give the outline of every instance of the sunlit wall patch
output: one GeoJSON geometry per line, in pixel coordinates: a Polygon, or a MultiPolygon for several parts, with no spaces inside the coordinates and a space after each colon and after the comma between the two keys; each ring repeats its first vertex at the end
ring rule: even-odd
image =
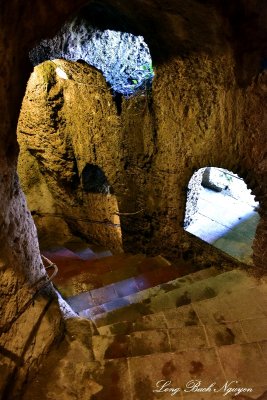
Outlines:
{"type": "Polygon", "coordinates": [[[61,68],[57,67],[55,70],[56,74],[61,78],[67,80],[68,78],[68,77],[65,71],[64,72],[61,68]]]}
{"type": "Polygon", "coordinates": [[[36,47],[31,50],[29,55],[33,65],[37,65],[43,61],[57,59],[65,59],[71,61],[82,60],[102,71],[104,76],[114,92],[120,93],[124,95],[131,95],[140,88],[144,89],[151,86],[152,81],[154,74],[152,65],[152,61],[149,49],[142,36],[136,36],[130,33],[121,32],[110,30],[100,30],[93,28],[84,20],[77,17],[73,22],[66,23],[61,29],[53,38],[42,40],[36,47]]]}

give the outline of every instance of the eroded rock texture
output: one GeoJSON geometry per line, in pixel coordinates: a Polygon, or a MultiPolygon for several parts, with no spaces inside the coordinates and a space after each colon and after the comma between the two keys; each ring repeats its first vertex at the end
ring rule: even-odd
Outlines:
{"type": "MultiPolygon", "coordinates": [[[[43,105],[50,101],[50,107],[39,109],[40,118],[49,128],[57,155],[47,146],[40,152],[42,146],[51,142],[46,135],[39,138],[33,147],[28,173],[31,177],[31,167],[36,171],[38,187],[44,193],[46,212],[62,212],[62,202],[65,195],[66,209],[76,217],[76,193],[80,184],[78,177],[87,163],[95,163],[93,156],[95,144],[99,164],[113,189],[121,213],[143,211],[139,214],[121,216],[124,249],[140,250],[168,254],[183,251],[189,256],[196,250],[206,257],[206,249],[200,242],[196,245],[191,237],[182,228],[185,208],[187,184],[194,171],[205,166],[219,166],[238,173],[253,191],[260,203],[261,222],[258,227],[254,250],[255,266],[266,270],[266,88],[267,84],[266,67],[266,28],[267,6],[261,0],[215,1],[174,1],[160,2],[156,0],[123,2],[104,1],[89,1],[87,13],[96,26],[142,34],[149,45],[156,72],[151,94],[123,101],[120,120],[111,98],[106,94],[106,88],[98,72],[96,76],[102,90],[90,88],[94,101],[87,115],[87,122],[94,138],[89,148],[91,162],[86,151],[75,135],[70,142],[70,131],[78,129],[81,137],[88,134],[79,119],[79,106],[84,117],[85,92],[70,80],[66,85],[43,81],[44,92],[39,100],[43,105]],[[65,107],[73,108],[77,108],[72,117],[73,130],[64,122],[70,113],[65,107]],[[98,129],[103,115],[105,128],[109,124],[108,132],[98,129]],[[49,184],[41,174],[46,170],[50,173],[49,184]],[[63,93],[72,97],[71,102],[63,101],[63,93]],[[52,169],[47,161],[50,157],[55,161],[52,169]],[[63,182],[59,170],[66,169],[63,182]],[[88,159],[76,160],[79,153],[88,159]],[[105,148],[105,154],[98,151],[105,148]]],[[[45,272],[40,260],[36,232],[16,177],[17,153],[16,128],[21,102],[30,73],[28,52],[40,39],[53,35],[65,21],[85,0],[70,2],[66,0],[23,2],[3,0],[1,4],[0,64],[0,152],[1,180],[0,191],[1,321],[0,335],[1,394],[3,399],[15,398],[29,371],[33,371],[61,331],[58,308],[49,292],[41,294],[32,307],[23,308],[36,292],[32,286],[45,272]]],[[[40,194],[34,192],[35,181],[28,187],[37,203],[40,194]]],[[[83,390],[72,395],[82,399],[83,390]]],[[[26,128],[31,121],[26,119],[26,128]]]]}
{"type": "Polygon", "coordinates": [[[18,129],[18,138],[21,148],[21,155],[19,166],[23,188],[28,198],[29,205],[35,216],[35,220],[40,232],[41,239],[46,234],[57,239],[67,237],[69,229],[97,242],[116,252],[122,251],[121,232],[119,223],[117,197],[117,187],[120,183],[120,168],[121,149],[120,126],[114,102],[101,73],[95,69],[83,64],[56,60],[44,63],[36,68],[29,81],[26,96],[23,103],[18,129]],[[70,79],[64,80],[57,75],[56,68],[61,68],[70,79]]]}
{"type": "Polygon", "coordinates": [[[153,76],[152,62],[148,47],[141,36],[135,36],[130,33],[108,30],[100,31],[102,30],[93,29],[83,16],[81,15],[72,21],[64,25],[57,35],[52,39],[45,39],[29,53],[30,58],[33,65],[37,65],[44,61],[56,59],[65,59],[69,61],[76,61],[81,59],[100,70],[111,87],[116,92],[126,95],[130,95],[143,85],[151,83],[153,76]]]}
{"type": "Polygon", "coordinates": [[[54,294],[48,286],[40,292],[37,291],[48,278],[42,264],[39,252],[36,230],[19,184],[16,170],[17,164],[18,147],[15,132],[22,98],[25,92],[25,85],[28,79],[28,69],[27,54],[29,49],[36,37],[37,32],[41,35],[47,27],[47,18],[50,12],[54,14],[54,18],[50,20],[51,28],[61,22],[69,11],[74,11],[71,6],[64,8],[64,2],[57,2],[57,4],[37,2],[33,6],[29,3],[24,3],[21,9],[17,8],[18,4],[14,1],[2,1],[0,8],[1,25],[0,42],[1,69],[0,78],[0,202],[0,316],[0,399],[14,398],[20,398],[20,390],[30,373],[34,373],[38,368],[43,356],[47,354],[54,342],[61,336],[63,331],[62,320],[54,294]],[[36,15],[34,19],[30,19],[32,15],[36,15]]]}
{"type": "Polygon", "coordinates": [[[225,54],[213,56],[201,55],[184,59],[178,58],[157,68],[152,90],[143,91],[129,98],[122,98],[118,110],[118,100],[112,96],[100,72],[82,63],[74,63],[57,60],[46,62],[37,67],[31,77],[22,109],[18,133],[21,150],[20,166],[23,188],[28,197],[31,209],[37,214],[35,219],[40,231],[45,230],[49,233],[48,220],[56,231],[61,230],[55,221],[65,222],[71,230],[119,252],[122,247],[118,213],[120,213],[123,247],[132,252],[161,253],[172,258],[184,252],[202,263],[210,263],[209,256],[199,257],[198,242],[184,231],[185,206],[188,197],[198,195],[187,185],[194,171],[209,165],[219,166],[239,173],[252,188],[260,184],[261,180],[255,167],[255,161],[246,150],[256,145],[245,124],[247,102],[253,89],[238,88],[233,71],[234,59],[230,48],[225,54]],[[57,68],[65,72],[68,79],[59,78],[57,68]],[[106,183],[94,188],[94,183],[106,179],[106,183]],[[25,165],[29,162],[36,167],[25,170],[25,165]],[[47,201],[41,194],[46,186],[47,201]]]}

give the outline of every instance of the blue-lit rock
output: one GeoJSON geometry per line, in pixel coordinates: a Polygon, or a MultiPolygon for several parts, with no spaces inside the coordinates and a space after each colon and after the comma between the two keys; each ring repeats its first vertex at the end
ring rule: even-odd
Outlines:
{"type": "Polygon", "coordinates": [[[109,30],[102,31],[94,29],[83,20],[77,18],[72,22],[66,23],[56,36],[50,39],[43,39],[30,53],[30,58],[33,64],[37,65],[43,61],[62,58],[71,61],[82,60],[100,70],[110,85],[113,91],[127,95],[133,94],[137,89],[151,86],[153,75],[152,61],[148,47],[142,36],[135,36],[131,34],[109,30]]]}

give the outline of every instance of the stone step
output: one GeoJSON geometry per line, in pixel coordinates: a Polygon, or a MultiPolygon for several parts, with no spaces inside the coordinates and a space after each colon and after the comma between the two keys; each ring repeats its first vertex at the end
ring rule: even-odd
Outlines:
{"type": "Polygon", "coordinates": [[[117,282],[137,276],[144,272],[146,273],[153,272],[156,270],[161,270],[161,268],[171,268],[171,264],[165,259],[161,256],[151,257],[146,257],[140,253],[139,255],[126,255],[119,263],[118,256],[113,256],[104,260],[110,265],[110,271],[106,272],[102,279],[103,285],[107,285],[113,282],[117,282]]]}
{"type": "Polygon", "coordinates": [[[93,274],[105,273],[112,270],[111,268],[106,266],[106,263],[102,262],[103,258],[112,256],[111,252],[103,249],[97,253],[88,247],[87,243],[80,241],[70,241],[65,244],[70,247],[56,246],[47,250],[42,250],[42,254],[48,258],[58,266],[59,270],[58,276],[61,281],[64,277],[64,281],[65,280],[81,273],[90,269],[90,273],[93,274]],[[100,263],[97,266],[92,262],[96,260],[100,263]],[[103,271],[102,272],[101,267],[103,267],[103,271]]]}
{"type": "Polygon", "coordinates": [[[152,314],[135,321],[130,328],[128,324],[128,334],[123,334],[122,330],[112,335],[110,329],[98,329],[102,334],[94,335],[92,339],[94,353],[97,360],[112,358],[129,357],[141,355],[174,351],[182,351],[193,348],[212,347],[219,347],[224,345],[239,344],[267,340],[267,314],[265,306],[267,299],[267,290],[258,303],[254,298],[254,290],[241,290],[228,298],[224,296],[206,300],[156,314],[152,314]]]}
{"type": "Polygon", "coordinates": [[[259,342],[225,345],[218,347],[205,347],[180,351],[168,352],[98,361],[92,362],[90,366],[91,374],[90,378],[102,386],[102,390],[94,395],[94,400],[107,400],[111,397],[117,400],[127,400],[131,399],[144,400],[169,399],[173,397],[178,399],[195,400],[199,398],[210,400],[219,400],[229,397],[234,398],[235,392],[225,394],[229,388],[251,388],[252,392],[243,392],[244,399],[264,399],[267,392],[267,374],[266,363],[267,341],[259,341],[259,342]],[[196,385],[193,389],[189,384],[201,380],[199,388],[208,388],[198,392],[196,385]],[[161,390],[163,383],[168,390],[161,390]],[[208,390],[209,386],[214,383],[212,389],[208,390]]]}
{"type": "MultiPolygon", "coordinates": [[[[58,273],[53,279],[53,283],[61,294],[65,297],[73,293],[73,291],[77,292],[82,291],[82,287],[76,284],[74,276],[78,276],[83,275],[87,268],[90,261],[85,261],[75,253],[68,249],[61,246],[51,249],[42,251],[42,254],[58,266],[58,273]],[[73,288],[69,288],[69,282],[71,282],[73,288]]],[[[87,276],[89,273],[91,282],[97,282],[97,276],[87,271],[87,276]]],[[[90,286],[93,288],[93,285],[90,286]]]]}
{"type": "MultiPolygon", "coordinates": [[[[95,359],[100,361],[106,359],[110,359],[141,356],[150,354],[183,351],[199,348],[204,348],[219,347],[223,345],[239,344],[246,343],[246,337],[242,330],[240,322],[223,324],[205,325],[200,324],[184,326],[178,328],[158,329],[132,332],[130,335],[96,335],[92,337],[92,343],[95,359]]],[[[264,322],[266,328],[267,322],[265,317],[264,322]]]]}
{"type": "Polygon", "coordinates": [[[67,248],[63,247],[59,246],[61,247],[55,247],[48,250],[42,250],[42,254],[46,257],[50,259],[53,263],[55,263],[59,266],[64,265],[65,262],[67,265],[72,261],[78,261],[76,260],[82,261],[81,257],[80,257],[74,252],[67,248]]]}
{"type": "Polygon", "coordinates": [[[144,315],[155,313],[164,310],[178,307],[203,300],[230,293],[237,290],[238,287],[249,287],[255,285],[255,278],[249,276],[245,271],[237,270],[223,273],[216,276],[201,280],[184,286],[154,297],[146,299],[138,303],[128,305],[116,310],[108,312],[103,312],[103,307],[96,311],[96,313],[90,313],[90,309],[85,311],[81,312],[81,316],[94,320],[97,326],[109,325],[123,320],[132,321],[144,315]]]}
{"type": "Polygon", "coordinates": [[[108,256],[112,256],[112,252],[102,246],[96,245],[92,243],[89,244],[80,239],[75,238],[77,239],[70,240],[64,243],[65,247],[69,249],[83,259],[86,260],[98,259],[103,258],[108,256]]]}
{"type": "MultiPolygon", "coordinates": [[[[172,295],[176,295],[177,290],[185,292],[187,287],[199,281],[208,279],[210,275],[215,277],[220,271],[213,269],[206,269],[183,277],[176,280],[174,285],[170,282],[166,285],[161,285],[139,292],[134,295],[126,296],[124,298],[106,303],[96,307],[87,309],[79,312],[80,317],[96,320],[97,326],[102,326],[102,323],[99,325],[99,319],[108,315],[108,318],[116,317],[116,313],[119,315],[118,320],[123,321],[123,314],[127,315],[126,321],[134,321],[134,319],[140,317],[138,316],[154,313],[150,308],[150,304],[160,298],[160,299],[167,294],[172,295]]],[[[173,307],[173,305],[165,308],[163,303],[163,309],[173,307]]]]}
{"type": "Polygon", "coordinates": [[[151,330],[182,329],[188,326],[201,326],[218,324],[228,324],[235,325],[237,321],[241,322],[243,332],[250,341],[262,340],[267,339],[267,285],[265,284],[260,286],[252,287],[248,289],[241,288],[230,294],[221,295],[214,298],[205,300],[176,308],[164,310],[154,314],[146,315],[136,319],[134,322],[128,321],[121,321],[114,324],[102,326],[97,328],[99,334],[105,336],[124,335],[128,335],[134,332],[151,331],[151,330]]]}
{"type": "MultiPolygon", "coordinates": [[[[100,260],[90,261],[83,261],[85,267],[83,271],[79,269],[77,275],[74,268],[69,272],[59,274],[55,281],[59,289],[67,298],[81,294],[81,302],[86,301],[87,296],[90,306],[94,304],[90,296],[82,293],[116,283],[116,289],[115,293],[119,293],[117,297],[145,289],[157,285],[162,282],[167,282],[176,278],[184,274],[184,269],[185,263],[180,262],[182,265],[175,266],[169,263],[166,259],[161,256],[151,257],[146,257],[142,254],[138,255],[132,255],[124,254],[105,258],[100,260]]],[[[105,295],[100,294],[102,304],[105,295]]],[[[79,309],[81,309],[79,298],[77,300],[79,309]]],[[[107,292],[115,291],[108,287],[107,292]]],[[[75,303],[75,299],[71,299],[71,302],[75,303]]],[[[117,298],[114,293],[113,299],[117,298]]],[[[110,300],[108,295],[106,301],[110,300]]],[[[190,270],[190,265],[186,264],[190,270]]],[[[104,294],[105,289],[101,290],[104,294]]]]}
{"type": "MultiPolygon", "coordinates": [[[[70,260],[61,259],[58,265],[59,271],[53,282],[62,294],[66,298],[97,288],[103,287],[112,283],[127,279],[142,273],[147,267],[148,271],[146,274],[152,273],[153,269],[160,271],[160,267],[169,267],[169,272],[173,273],[172,278],[174,275],[175,268],[166,260],[160,256],[146,259],[144,255],[141,254],[137,255],[122,254],[95,260],[82,260],[77,257],[70,260]]],[[[144,278],[149,279],[148,274],[144,278]]]]}
{"type": "Polygon", "coordinates": [[[61,247],[56,248],[42,251],[42,254],[46,257],[51,261],[57,265],[58,269],[58,273],[55,279],[54,278],[54,283],[57,284],[63,281],[65,281],[70,277],[77,275],[81,273],[91,265],[90,262],[86,261],[76,253],[72,251],[67,248],[61,247]]]}
{"type": "Polygon", "coordinates": [[[150,271],[146,274],[144,273],[135,278],[132,278],[104,287],[66,299],[75,312],[79,312],[91,308],[91,314],[96,314],[101,304],[103,312],[113,310],[119,307],[139,302],[155,296],[161,293],[166,293],[184,285],[195,282],[202,279],[219,274],[219,270],[212,267],[208,269],[203,270],[168,281],[171,277],[179,275],[179,271],[174,267],[171,267],[162,269],[153,271],[154,275],[153,279],[150,281],[150,271]],[[94,306],[98,306],[96,310],[92,310],[94,306]],[[162,283],[154,286],[156,282],[162,283]],[[142,290],[143,287],[147,287],[147,289],[142,290]]]}
{"type": "MultiPolygon", "coordinates": [[[[145,261],[145,256],[141,254],[134,255],[128,254],[124,254],[116,255],[99,259],[86,261],[74,254],[76,257],[71,260],[67,259],[59,260],[59,265],[60,272],[57,276],[64,276],[67,286],[67,280],[74,278],[78,281],[86,282],[86,278],[85,273],[89,273],[89,278],[95,275],[100,276],[101,286],[103,286],[113,281],[125,279],[143,272],[144,268],[143,261],[145,261]],[[80,271],[80,265],[84,269],[80,271]],[[75,263],[77,261],[81,262],[79,264],[75,263]]],[[[160,266],[164,266],[169,265],[168,261],[159,256],[148,259],[146,263],[150,262],[150,270],[158,268],[160,266]]]]}
{"type": "MultiPolygon", "coordinates": [[[[52,261],[56,263],[60,267],[64,267],[64,271],[62,268],[62,273],[66,274],[70,272],[69,277],[75,276],[75,270],[76,268],[75,261],[79,260],[81,264],[84,268],[84,271],[88,271],[92,274],[99,275],[107,275],[108,280],[108,274],[115,274],[117,270],[123,269],[128,271],[128,274],[134,272],[133,268],[144,259],[145,255],[132,255],[123,253],[123,254],[111,256],[103,257],[99,259],[84,260],[79,256],[75,253],[68,251],[74,255],[73,259],[63,257],[55,259],[55,257],[52,257],[52,261]]],[[[79,275],[77,270],[76,275],[79,275]]]]}
{"type": "Polygon", "coordinates": [[[128,335],[134,332],[148,331],[158,329],[164,329],[179,328],[187,326],[195,325],[199,325],[201,324],[197,315],[194,309],[191,304],[177,308],[163,311],[152,314],[145,315],[138,318],[134,321],[128,321],[126,320],[107,325],[97,327],[97,330],[100,335],[112,336],[115,335],[128,335]]]}

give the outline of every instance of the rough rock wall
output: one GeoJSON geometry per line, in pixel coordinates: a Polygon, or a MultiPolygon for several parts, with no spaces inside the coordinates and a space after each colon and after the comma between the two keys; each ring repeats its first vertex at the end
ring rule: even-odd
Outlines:
{"type": "Polygon", "coordinates": [[[18,150],[16,138],[16,128],[21,102],[28,77],[27,68],[27,51],[37,36],[46,30],[62,22],[67,13],[73,11],[73,5],[66,6],[66,1],[49,2],[36,1],[33,5],[30,1],[19,5],[17,1],[1,1],[0,10],[0,55],[1,59],[0,74],[0,205],[0,313],[0,399],[20,398],[19,392],[20,388],[28,376],[29,372],[37,369],[43,355],[47,353],[54,342],[62,333],[61,317],[54,296],[49,287],[36,295],[38,289],[47,276],[40,258],[36,230],[26,204],[25,198],[20,188],[16,171],[18,150]],[[48,20],[54,12],[54,17],[48,20]],[[35,295],[35,302],[31,301],[35,295]]]}
{"type": "MultiPolygon", "coordinates": [[[[188,183],[194,171],[207,165],[220,164],[224,157],[216,161],[221,151],[217,143],[222,140],[221,136],[227,136],[228,132],[218,130],[218,117],[224,115],[223,102],[227,85],[233,78],[231,71],[233,61],[230,54],[224,58],[210,58],[205,55],[186,59],[178,58],[171,63],[163,64],[156,69],[156,74],[153,84],[152,94],[145,96],[138,101],[123,104],[122,116],[123,120],[123,128],[130,142],[128,153],[132,152],[130,159],[133,193],[137,191],[142,193],[137,209],[145,209],[145,215],[135,216],[127,227],[133,231],[129,235],[135,235],[135,232],[143,232],[147,247],[155,250],[160,248],[171,254],[173,248],[179,248],[184,236],[183,227],[187,189],[188,183]],[[146,126],[140,121],[151,121],[146,126]]],[[[231,161],[228,150],[232,140],[229,136],[225,141],[225,152],[228,158],[228,165],[231,161]]],[[[137,233],[133,243],[138,242],[137,233]]],[[[190,242],[190,237],[183,240],[190,242]]]]}
{"type": "MultiPolygon", "coordinates": [[[[135,170],[136,188],[146,196],[139,208],[145,208],[150,227],[150,234],[145,228],[144,220],[135,215],[135,224],[129,224],[129,229],[133,229],[132,234],[128,231],[129,236],[134,236],[136,232],[144,231],[144,236],[147,240],[147,248],[156,252],[159,249],[169,256],[177,249],[194,250],[194,241],[183,230],[183,225],[187,185],[194,171],[207,166],[218,166],[239,173],[260,202],[261,210],[265,210],[266,186],[266,167],[265,162],[266,140],[264,136],[266,120],[263,116],[263,104],[266,105],[266,92],[264,92],[264,81],[249,87],[240,87],[235,78],[235,58],[230,49],[220,56],[209,56],[201,54],[183,59],[178,57],[165,65],[160,65],[156,70],[156,74],[153,84],[151,112],[153,113],[153,139],[156,149],[149,164],[150,171],[145,178],[135,170]],[[141,179],[145,179],[146,183],[143,188],[141,179]],[[251,102],[256,109],[251,110],[251,102]]],[[[261,212],[262,218],[254,245],[256,266],[263,268],[267,265],[263,242],[266,248],[266,230],[264,233],[264,211],[261,212]]],[[[136,123],[127,135],[132,136],[136,133],[136,123]]],[[[260,75],[263,81],[265,76],[260,75]]],[[[134,243],[138,242],[135,236],[134,243]]]]}
{"type": "MultiPolygon", "coordinates": [[[[110,94],[100,72],[83,64],[57,60],[53,63],[47,62],[36,68],[29,83],[21,115],[18,134],[21,147],[20,169],[23,175],[25,151],[37,162],[54,201],[55,215],[65,214],[61,218],[75,231],[116,251],[121,251],[121,239],[116,226],[112,226],[119,210],[121,217],[122,238],[124,249],[133,252],[162,253],[170,258],[183,255],[195,259],[201,265],[220,264],[220,253],[204,247],[199,251],[199,242],[184,230],[184,223],[189,181],[194,172],[208,165],[221,167],[239,173],[253,190],[261,180],[258,176],[256,159],[250,159],[247,149],[258,146],[245,127],[247,102],[252,89],[239,88],[234,77],[234,55],[229,47],[221,56],[200,55],[176,59],[157,68],[152,91],[142,91],[134,97],[122,99],[121,110],[118,116],[114,98],[110,94]],[[115,195],[85,193],[81,184],[82,172],[87,164],[95,164],[103,170],[115,195]],[[70,79],[64,80],[56,76],[55,69],[59,65],[70,79]],[[46,91],[40,82],[47,76],[46,91]],[[114,206],[109,207],[108,202],[115,200],[114,206]],[[203,249],[209,253],[202,257],[203,249]],[[83,219],[91,220],[87,225],[83,219]],[[33,78],[38,73],[39,80],[33,78]],[[244,175],[249,169],[250,175],[244,175]]],[[[32,197],[29,191],[31,177],[27,175],[27,180],[22,179],[23,188],[31,203],[32,197]]],[[[40,198],[37,212],[42,216],[44,199],[40,198]]],[[[262,266],[264,262],[257,257],[257,265],[262,266]]],[[[261,235],[256,241],[260,241],[264,240],[261,235]]]]}
{"type": "Polygon", "coordinates": [[[202,180],[205,173],[206,169],[202,168],[201,169],[195,172],[191,178],[188,184],[187,193],[187,198],[185,214],[184,223],[184,228],[186,228],[192,223],[194,219],[194,215],[198,212],[198,201],[200,193],[202,180]]]}
{"type": "Polygon", "coordinates": [[[116,108],[104,79],[99,71],[84,64],[55,60],[36,67],[28,83],[26,94],[22,106],[18,128],[18,138],[21,148],[18,168],[23,189],[27,196],[30,209],[34,213],[41,243],[46,234],[55,238],[55,243],[68,238],[70,228],[73,233],[79,233],[90,240],[98,242],[116,252],[121,252],[121,233],[118,214],[117,193],[117,183],[120,179],[119,169],[120,147],[120,125],[116,113],[116,108]],[[94,187],[94,179],[98,179],[96,173],[102,174],[106,182],[107,187],[94,187]],[[69,78],[65,80],[56,74],[57,67],[66,73],[69,78]]]}
{"type": "Polygon", "coordinates": [[[267,215],[266,211],[267,207],[267,144],[266,136],[267,122],[266,114],[267,98],[267,71],[263,71],[253,81],[246,91],[243,122],[245,132],[243,144],[243,152],[246,153],[243,166],[244,179],[246,179],[255,196],[255,200],[260,202],[260,206],[259,213],[261,217],[256,233],[256,239],[253,244],[254,256],[255,265],[262,269],[263,272],[266,271],[267,263],[267,215]],[[249,152],[245,151],[249,148],[249,152]]]}
{"type": "MultiPolygon", "coordinates": [[[[7,394],[11,389],[15,392],[20,388],[30,370],[36,370],[39,365],[41,355],[46,354],[54,342],[62,333],[61,319],[56,300],[49,287],[44,288],[40,294],[38,290],[47,282],[47,276],[40,259],[36,234],[36,229],[33,224],[25,225],[24,216],[29,222],[29,214],[24,196],[20,190],[17,177],[14,172],[14,180],[10,186],[8,196],[1,199],[1,208],[5,213],[1,228],[7,230],[5,238],[1,240],[0,276],[1,286],[0,311],[0,398],[7,398],[7,394]]],[[[5,177],[3,187],[7,188],[8,179],[5,177]]]]}

